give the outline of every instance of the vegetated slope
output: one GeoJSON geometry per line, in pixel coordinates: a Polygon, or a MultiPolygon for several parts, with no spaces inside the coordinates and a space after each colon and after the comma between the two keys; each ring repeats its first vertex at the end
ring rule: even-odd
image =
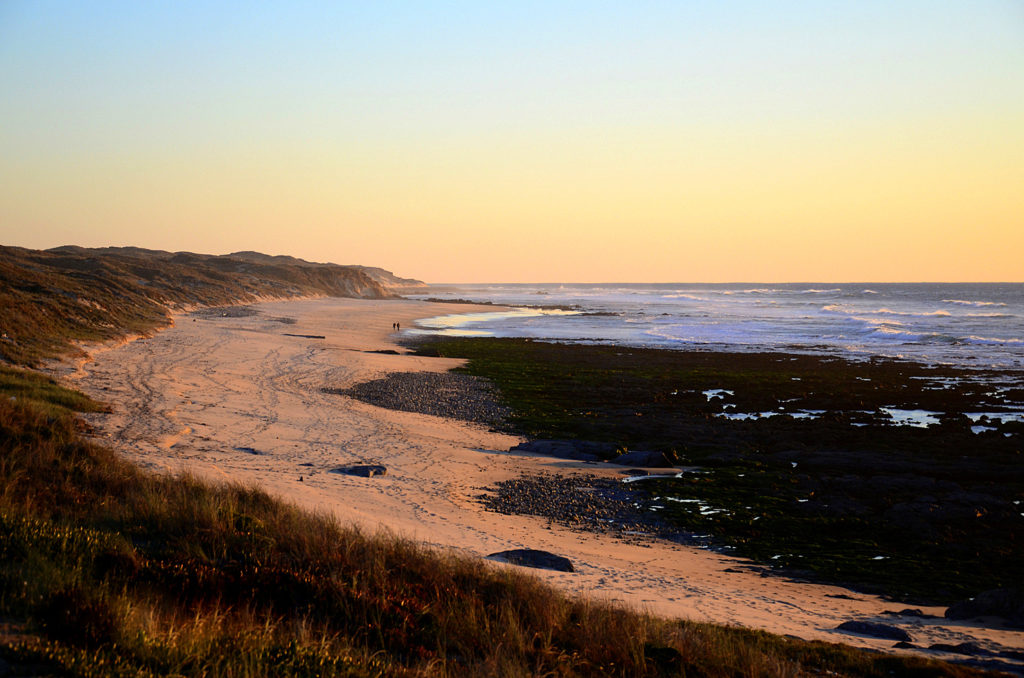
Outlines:
{"type": "MultiPolygon", "coordinates": [[[[359,265],[349,265],[345,267],[355,269],[365,273],[384,287],[390,290],[403,289],[418,289],[427,287],[426,283],[420,280],[400,277],[391,272],[381,268],[359,265]]],[[[252,251],[240,251],[225,256],[256,263],[271,264],[290,264],[304,266],[338,266],[334,264],[321,264],[285,255],[268,255],[252,251]]]]}
{"type": "Polygon", "coordinates": [[[191,306],[243,303],[263,298],[284,298],[311,295],[372,298],[393,297],[388,279],[378,279],[360,267],[310,263],[289,257],[272,257],[255,253],[218,256],[183,252],[175,253],[134,248],[111,248],[91,249],[69,246],[43,251],[0,246],[0,360],[18,364],[33,364],[43,358],[70,350],[73,342],[105,340],[126,334],[144,332],[167,323],[170,311],[191,306]]]}
{"type": "Polygon", "coordinates": [[[838,645],[805,642],[759,632],[652,618],[590,601],[565,597],[528,575],[392,538],[370,538],[275,500],[260,490],[235,486],[212,487],[193,479],[146,475],[105,448],[83,438],[73,410],[95,410],[102,406],[37,374],[0,366],[0,649],[0,675],[129,676],[188,675],[218,676],[521,675],[715,676],[844,675],[976,676],[972,669],[915,658],[864,652],[838,645]]]}

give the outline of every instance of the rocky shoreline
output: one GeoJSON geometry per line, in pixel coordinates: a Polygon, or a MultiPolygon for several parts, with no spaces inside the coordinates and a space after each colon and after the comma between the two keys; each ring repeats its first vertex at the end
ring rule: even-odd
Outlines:
{"type": "MultiPolygon", "coordinates": [[[[588,474],[578,473],[564,476],[549,474],[522,477],[499,482],[476,497],[488,510],[504,514],[517,514],[537,516],[576,530],[610,534],[628,542],[640,542],[653,538],[660,538],[686,545],[708,547],[715,545],[711,536],[682,531],[658,517],[643,500],[620,480],[588,474]]],[[[625,476],[633,471],[622,471],[625,476]]]]}
{"type": "Polygon", "coordinates": [[[346,396],[382,408],[450,418],[485,425],[497,430],[510,430],[507,422],[512,410],[499,402],[496,390],[487,380],[469,375],[449,373],[413,372],[409,373],[392,373],[385,378],[361,383],[347,389],[323,388],[323,392],[346,396]]]}
{"type": "Polygon", "coordinates": [[[1024,411],[1024,374],[1017,372],[976,372],[890,360],[853,361],[794,354],[673,351],[482,338],[438,341],[419,347],[420,354],[468,359],[468,371],[492,379],[517,409],[510,420],[531,440],[513,450],[589,462],[699,469],[670,479],[654,478],[619,486],[634,498],[628,507],[593,482],[526,479],[495,488],[486,505],[495,510],[537,515],[584,529],[648,534],[690,543],[700,534],[775,572],[881,592],[911,604],[948,604],[987,590],[1012,586],[1021,580],[1020,537],[1022,524],[1020,442],[1024,427],[1014,413],[1024,411]],[[666,455],[660,464],[631,461],[622,452],[666,455]]]}

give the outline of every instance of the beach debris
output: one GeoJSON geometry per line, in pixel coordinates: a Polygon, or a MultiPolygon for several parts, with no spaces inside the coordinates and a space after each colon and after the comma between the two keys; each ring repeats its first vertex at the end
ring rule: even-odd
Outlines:
{"type": "Polygon", "coordinates": [[[290,333],[283,333],[282,336],[296,337],[300,338],[315,339],[326,339],[325,335],[300,334],[290,333]]]}
{"type": "Polygon", "coordinates": [[[237,451],[242,452],[253,455],[260,455],[264,454],[264,453],[254,448],[245,446],[239,446],[234,448],[237,451]]]}
{"type": "Polygon", "coordinates": [[[490,554],[487,558],[493,560],[521,566],[567,572],[576,572],[569,559],[546,551],[533,549],[514,549],[490,554]]]}
{"type": "Polygon", "coordinates": [[[901,641],[911,642],[912,638],[909,633],[897,627],[887,624],[875,622],[861,621],[851,621],[842,622],[837,628],[838,630],[880,638],[901,641]]]}
{"type": "Polygon", "coordinates": [[[387,474],[387,470],[385,466],[381,465],[356,465],[345,467],[339,467],[330,471],[335,473],[365,477],[382,476],[387,474]]]}

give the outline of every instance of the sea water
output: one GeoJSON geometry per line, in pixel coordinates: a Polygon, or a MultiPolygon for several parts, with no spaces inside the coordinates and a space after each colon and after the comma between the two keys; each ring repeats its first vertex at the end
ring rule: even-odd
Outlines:
{"type": "Polygon", "coordinates": [[[477,312],[441,315],[419,321],[411,333],[465,336],[525,337],[566,342],[602,343],[646,347],[737,351],[777,351],[832,354],[854,359],[878,356],[969,368],[1024,369],[1024,284],[921,284],[614,284],[610,285],[550,284],[454,285],[433,286],[409,298],[459,299],[514,306],[510,311],[481,308],[477,312]]]}

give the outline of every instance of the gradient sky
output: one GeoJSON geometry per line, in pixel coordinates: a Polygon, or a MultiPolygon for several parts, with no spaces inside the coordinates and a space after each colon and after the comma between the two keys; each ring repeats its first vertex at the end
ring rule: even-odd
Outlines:
{"type": "Polygon", "coordinates": [[[862,2],[514,2],[498,8],[480,2],[137,2],[2,0],[0,4],[0,244],[29,247],[133,245],[158,249],[221,253],[248,249],[321,261],[374,265],[433,282],[900,281],[1024,281],[1024,4],[1017,0],[862,2]]]}

